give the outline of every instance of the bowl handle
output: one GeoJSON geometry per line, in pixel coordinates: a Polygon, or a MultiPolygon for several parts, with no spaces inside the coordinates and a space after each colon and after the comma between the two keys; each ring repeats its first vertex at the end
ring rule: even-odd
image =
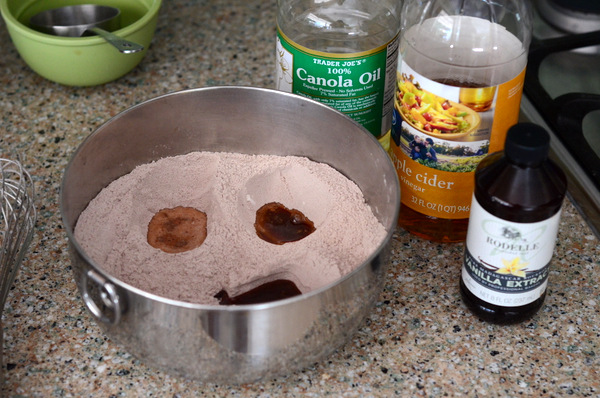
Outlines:
{"type": "Polygon", "coordinates": [[[115,285],[107,281],[105,277],[91,269],[86,272],[82,272],[81,276],[82,298],[87,307],[97,319],[104,323],[115,325],[119,323],[121,317],[122,309],[121,301],[117,292],[115,285]],[[89,288],[91,285],[93,289],[99,291],[95,295],[90,292],[89,288]],[[102,304],[98,305],[95,301],[99,299],[102,304]],[[111,312],[112,316],[107,315],[107,312],[111,312]],[[89,284],[90,281],[94,285],[89,284]]]}

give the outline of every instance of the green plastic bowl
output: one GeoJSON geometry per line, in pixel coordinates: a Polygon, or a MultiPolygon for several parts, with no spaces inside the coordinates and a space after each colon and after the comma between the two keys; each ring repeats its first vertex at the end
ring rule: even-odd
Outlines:
{"type": "Polygon", "coordinates": [[[90,86],[102,84],[112,81],[126,74],[139,64],[145,55],[153,37],[162,0],[104,0],[100,3],[88,0],[0,0],[0,10],[11,38],[20,55],[30,68],[43,77],[58,83],[74,86],[90,86]],[[77,4],[100,4],[119,8],[121,12],[121,28],[113,33],[125,39],[136,42],[144,46],[144,51],[131,54],[123,54],[99,36],[90,36],[78,38],[56,36],[35,31],[29,27],[29,20],[34,14],[50,9],[77,4]]]}

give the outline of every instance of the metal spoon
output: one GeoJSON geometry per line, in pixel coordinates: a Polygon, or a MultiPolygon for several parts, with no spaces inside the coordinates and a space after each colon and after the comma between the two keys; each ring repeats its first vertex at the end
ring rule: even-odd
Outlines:
{"type": "Polygon", "coordinates": [[[142,45],[123,39],[109,32],[120,28],[120,9],[106,6],[87,4],[85,5],[68,6],[48,10],[37,14],[30,18],[30,27],[41,32],[59,36],[78,37],[90,32],[101,36],[121,52],[126,54],[139,52],[145,48],[142,45]]]}

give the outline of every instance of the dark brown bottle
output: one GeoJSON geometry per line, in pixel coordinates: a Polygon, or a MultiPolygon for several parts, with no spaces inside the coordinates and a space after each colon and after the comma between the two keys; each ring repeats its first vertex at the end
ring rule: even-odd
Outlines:
{"type": "Polygon", "coordinates": [[[523,123],[511,127],[508,132],[504,150],[487,156],[479,165],[475,174],[475,187],[465,248],[465,253],[460,282],[460,290],[464,302],[475,314],[487,321],[504,324],[520,322],[533,316],[542,306],[545,298],[550,264],[557,235],[561,208],[567,187],[566,178],[562,170],[548,158],[550,138],[547,132],[537,124],[523,123]]]}

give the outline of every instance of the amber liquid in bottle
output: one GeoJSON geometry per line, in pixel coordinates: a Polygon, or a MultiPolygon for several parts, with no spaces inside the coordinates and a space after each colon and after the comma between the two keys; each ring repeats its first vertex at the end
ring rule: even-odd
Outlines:
{"type": "MultiPolygon", "coordinates": [[[[525,223],[533,223],[547,220],[560,211],[567,187],[566,178],[562,170],[549,159],[545,159],[541,164],[534,167],[525,167],[515,164],[506,158],[503,152],[497,152],[488,156],[479,164],[475,177],[475,197],[483,209],[497,217],[510,222],[525,223]]],[[[500,324],[507,324],[520,322],[531,318],[542,306],[546,295],[545,291],[537,300],[522,306],[507,307],[491,304],[477,297],[469,291],[461,276],[460,283],[460,290],[463,301],[476,315],[487,321],[500,324]]],[[[518,128],[533,128],[525,123],[525,127],[518,128]]]]}
{"type": "Polygon", "coordinates": [[[429,216],[413,210],[407,206],[401,204],[399,215],[399,225],[406,230],[415,235],[432,241],[449,243],[456,242],[460,242],[465,241],[469,218],[457,219],[446,219],[429,216]]]}

